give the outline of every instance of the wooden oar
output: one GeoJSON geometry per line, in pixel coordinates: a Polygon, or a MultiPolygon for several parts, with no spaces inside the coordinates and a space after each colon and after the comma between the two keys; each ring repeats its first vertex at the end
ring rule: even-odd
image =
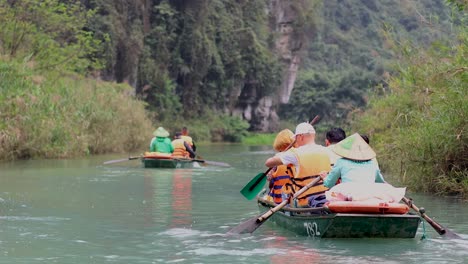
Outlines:
{"type": "Polygon", "coordinates": [[[218,166],[223,167],[231,167],[230,164],[222,162],[212,161],[201,159],[192,159],[192,161],[197,162],[204,163],[208,165],[218,166]]]}
{"type": "MultiPolygon", "coordinates": [[[[256,216],[242,223],[236,227],[230,230],[227,234],[238,234],[251,233],[255,231],[259,227],[272,215],[278,211],[285,206],[289,202],[286,200],[281,203],[275,207],[264,213],[258,216],[256,216]]],[[[295,193],[292,199],[296,199],[298,197],[321,180],[322,178],[318,177],[295,193]]]]}
{"type": "Polygon", "coordinates": [[[441,235],[451,239],[460,239],[461,237],[455,233],[448,229],[447,229],[435,221],[425,214],[425,209],[421,207],[422,208],[418,208],[412,201],[412,199],[409,199],[403,196],[402,201],[406,204],[421,216],[427,222],[441,235]]]}
{"type": "Polygon", "coordinates": [[[142,157],[140,156],[137,156],[133,157],[129,157],[124,159],[112,160],[104,162],[103,164],[110,164],[122,162],[132,160],[139,159],[142,157]]]}
{"type": "MultiPolygon", "coordinates": [[[[269,168],[266,172],[263,172],[258,174],[245,185],[241,191],[240,191],[243,196],[249,200],[251,200],[262,190],[264,185],[265,185],[268,172],[273,168],[269,168]]],[[[320,116],[316,115],[309,123],[312,125],[316,124],[320,118],[320,116]]],[[[284,151],[288,150],[295,144],[296,140],[294,140],[284,151]]]]}
{"type": "Polygon", "coordinates": [[[231,167],[231,165],[227,163],[222,162],[214,161],[205,160],[202,156],[198,155],[197,154],[197,158],[192,159],[193,161],[203,163],[209,165],[224,167],[231,167]]]}

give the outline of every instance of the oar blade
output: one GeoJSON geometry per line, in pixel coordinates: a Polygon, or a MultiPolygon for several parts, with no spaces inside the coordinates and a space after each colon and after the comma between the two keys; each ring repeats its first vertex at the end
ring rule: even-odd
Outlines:
{"type": "Polygon", "coordinates": [[[103,163],[104,165],[116,163],[127,161],[130,159],[128,158],[124,158],[126,159],[113,160],[107,161],[103,163]]]}
{"type": "Polygon", "coordinates": [[[444,235],[443,236],[449,239],[461,239],[461,237],[455,233],[447,229],[446,230],[446,231],[444,235]]]}
{"type": "Polygon", "coordinates": [[[222,167],[231,167],[230,164],[222,162],[212,161],[204,160],[204,164],[205,163],[208,165],[210,165],[222,167]]]}
{"type": "Polygon", "coordinates": [[[255,216],[247,220],[235,227],[228,231],[227,234],[230,235],[241,234],[252,233],[259,227],[264,223],[264,221],[260,222],[257,222],[257,220],[259,216],[255,216]]]}
{"type": "Polygon", "coordinates": [[[254,177],[240,192],[246,199],[251,200],[256,197],[258,193],[262,190],[267,180],[265,173],[260,173],[254,177]]]}
{"type": "Polygon", "coordinates": [[[130,157],[122,159],[114,160],[107,161],[103,163],[104,165],[116,163],[123,162],[131,160],[139,159],[142,157],[138,156],[134,156],[136,157],[130,157]]]}

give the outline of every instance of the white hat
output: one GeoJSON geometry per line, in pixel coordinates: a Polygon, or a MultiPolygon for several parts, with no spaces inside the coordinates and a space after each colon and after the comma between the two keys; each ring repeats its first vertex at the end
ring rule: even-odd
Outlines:
{"type": "Polygon", "coordinates": [[[310,124],[307,122],[303,122],[305,123],[300,123],[300,124],[296,126],[295,133],[293,137],[296,137],[297,135],[304,134],[314,134],[316,133],[314,127],[310,124]]]}

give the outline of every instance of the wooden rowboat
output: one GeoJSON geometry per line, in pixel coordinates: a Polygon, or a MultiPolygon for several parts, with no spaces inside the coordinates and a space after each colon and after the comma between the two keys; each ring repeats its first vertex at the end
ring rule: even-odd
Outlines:
{"type": "Polygon", "coordinates": [[[196,161],[192,160],[193,159],[172,158],[162,158],[148,157],[144,157],[143,156],[142,161],[144,168],[193,168],[196,161]]]}
{"type": "MultiPolygon", "coordinates": [[[[294,208],[284,207],[279,211],[272,215],[270,219],[278,225],[289,230],[294,232],[299,235],[324,238],[356,238],[369,237],[392,238],[414,238],[421,220],[419,216],[411,214],[368,214],[346,213],[332,213],[326,208],[294,208]]],[[[276,204],[261,198],[257,198],[258,206],[262,212],[272,209],[276,204]]]]}

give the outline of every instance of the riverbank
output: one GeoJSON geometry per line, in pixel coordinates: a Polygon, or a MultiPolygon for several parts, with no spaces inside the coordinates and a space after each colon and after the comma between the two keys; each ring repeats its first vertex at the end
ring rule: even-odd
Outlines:
{"type": "Polygon", "coordinates": [[[76,74],[65,74],[57,72],[38,73],[26,64],[0,61],[0,111],[1,115],[0,124],[0,160],[6,160],[36,158],[61,158],[112,152],[127,152],[141,148],[146,145],[151,135],[152,129],[151,122],[145,110],[145,104],[132,96],[132,88],[127,85],[100,81],[83,77],[76,74]]]}

